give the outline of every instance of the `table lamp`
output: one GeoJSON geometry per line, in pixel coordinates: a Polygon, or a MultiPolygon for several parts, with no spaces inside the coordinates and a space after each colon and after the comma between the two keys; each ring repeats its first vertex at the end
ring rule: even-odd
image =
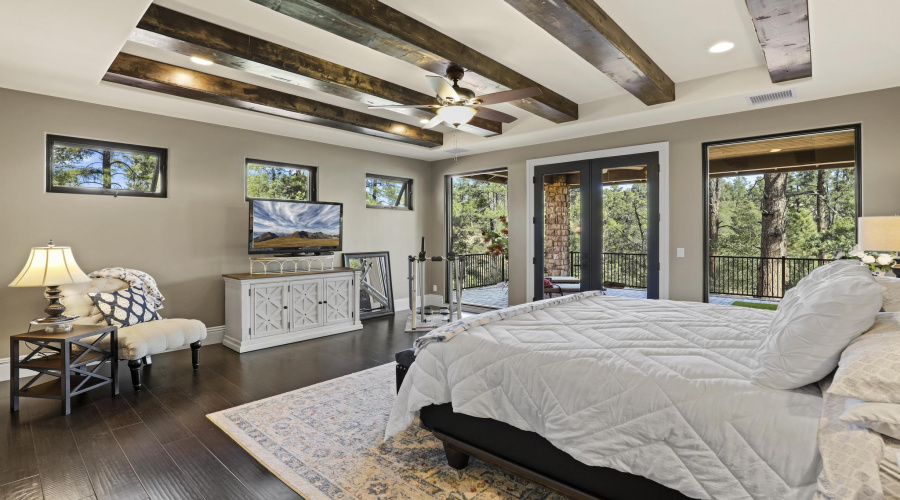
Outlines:
{"type": "Polygon", "coordinates": [[[15,279],[10,283],[9,287],[46,287],[45,298],[51,303],[43,310],[49,316],[31,321],[33,325],[42,326],[47,333],[70,331],[77,316],[64,316],[65,308],[60,302],[60,285],[90,282],[90,278],[80,269],[75,261],[70,247],[62,247],[54,246],[52,239],[46,247],[34,247],[23,269],[15,279]]]}
{"type": "MultiPolygon", "coordinates": [[[[876,216],[874,217],[862,217],[858,218],[858,243],[860,249],[866,251],[897,252],[900,248],[900,216],[876,216]]],[[[897,257],[895,257],[895,263],[892,269],[896,277],[900,277],[900,267],[897,263],[897,257]]]]}

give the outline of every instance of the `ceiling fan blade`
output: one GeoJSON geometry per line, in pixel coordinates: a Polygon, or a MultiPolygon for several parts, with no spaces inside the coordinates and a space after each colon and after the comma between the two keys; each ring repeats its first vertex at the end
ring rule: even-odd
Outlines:
{"type": "Polygon", "coordinates": [[[454,101],[458,101],[459,97],[456,91],[454,90],[449,81],[442,77],[433,75],[427,75],[426,78],[432,88],[436,93],[439,96],[443,99],[450,99],[454,101]]]}
{"type": "Polygon", "coordinates": [[[502,103],[528,98],[535,97],[543,94],[541,90],[542,89],[535,87],[530,88],[511,90],[484,95],[477,97],[477,101],[481,101],[481,104],[486,105],[502,103]]]}
{"type": "Polygon", "coordinates": [[[435,117],[431,119],[428,123],[424,124],[421,128],[426,129],[430,129],[440,124],[444,121],[439,115],[436,115],[435,117]]]}
{"type": "Polygon", "coordinates": [[[381,105],[379,106],[368,106],[368,109],[388,109],[409,108],[413,108],[430,109],[440,107],[436,105],[381,105]]]}
{"type": "Polygon", "coordinates": [[[477,110],[477,116],[484,118],[489,120],[498,121],[502,123],[511,123],[517,119],[516,117],[499,111],[494,110],[489,108],[479,107],[477,110]]]}

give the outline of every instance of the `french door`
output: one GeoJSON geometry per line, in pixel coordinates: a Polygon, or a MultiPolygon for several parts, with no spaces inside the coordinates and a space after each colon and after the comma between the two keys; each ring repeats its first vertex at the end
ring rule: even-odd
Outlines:
{"type": "Polygon", "coordinates": [[[535,219],[534,300],[539,300],[549,295],[591,290],[602,290],[609,286],[626,290],[633,295],[659,299],[659,153],[653,152],[570,162],[536,167],[534,181],[535,219]]]}

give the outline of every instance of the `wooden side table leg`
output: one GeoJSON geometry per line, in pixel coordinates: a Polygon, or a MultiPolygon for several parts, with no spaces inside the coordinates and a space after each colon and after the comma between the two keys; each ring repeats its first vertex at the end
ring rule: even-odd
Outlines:
{"type": "Polygon", "coordinates": [[[111,334],[111,341],[110,345],[111,349],[111,360],[112,392],[112,397],[115,398],[119,393],[119,388],[118,367],[119,363],[118,354],[118,332],[116,328],[111,334]]]}
{"type": "Polygon", "coordinates": [[[10,388],[10,412],[16,412],[19,410],[19,399],[18,395],[19,383],[19,344],[17,340],[10,338],[10,345],[11,361],[10,365],[11,369],[10,388]]]}
{"type": "Polygon", "coordinates": [[[61,392],[63,405],[63,415],[69,415],[71,412],[71,400],[70,395],[71,389],[70,366],[70,360],[71,344],[67,341],[63,341],[61,344],[61,351],[62,367],[60,375],[61,385],[61,392]]]}

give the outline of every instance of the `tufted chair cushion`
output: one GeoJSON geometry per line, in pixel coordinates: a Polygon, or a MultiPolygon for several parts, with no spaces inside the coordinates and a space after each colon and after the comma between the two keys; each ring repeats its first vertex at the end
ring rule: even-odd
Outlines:
{"type": "MultiPolygon", "coordinates": [[[[119,329],[119,358],[125,360],[133,360],[179,348],[206,338],[207,334],[205,325],[198,320],[186,319],[162,319],[125,327],[119,329]]],[[[87,294],[93,292],[112,292],[129,288],[126,282],[116,279],[94,278],[89,283],[61,286],[61,302],[66,308],[66,314],[82,316],[74,323],[88,325],[105,324],[104,318],[87,294]]]]}

